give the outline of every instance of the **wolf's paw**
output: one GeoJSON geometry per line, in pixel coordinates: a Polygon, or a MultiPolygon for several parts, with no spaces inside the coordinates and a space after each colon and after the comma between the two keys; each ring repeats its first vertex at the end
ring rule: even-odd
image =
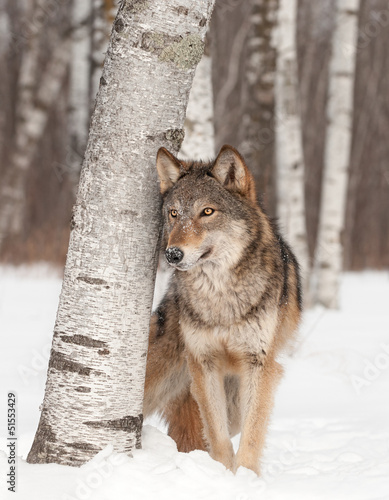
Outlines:
{"type": "Polygon", "coordinates": [[[257,474],[259,477],[260,473],[260,469],[258,457],[256,455],[247,453],[248,454],[238,452],[236,457],[235,468],[234,472],[236,472],[237,471],[239,467],[244,467],[251,470],[257,474]]]}
{"type": "Polygon", "coordinates": [[[215,460],[220,462],[228,469],[234,472],[235,468],[235,458],[232,444],[230,441],[217,446],[210,450],[210,456],[215,460]]]}

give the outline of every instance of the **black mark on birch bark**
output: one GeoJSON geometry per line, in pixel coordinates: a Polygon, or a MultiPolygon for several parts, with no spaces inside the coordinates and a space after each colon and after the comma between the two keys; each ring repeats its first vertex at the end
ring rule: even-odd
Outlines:
{"type": "Polygon", "coordinates": [[[72,215],[70,221],[70,230],[73,230],[74,229],[76,225],[75,217],[76,216],[72,215]]]}
{"type": "Polygon", "coordinates": [[[50,463],[50,444],[48,443],[53,443],[57,442],[57,438],[51,427],[47,422],[47,410],[43,409],[39,423],[36,435],[39,436],[39,440],[35,438],[32,446],[27,458],[27,462],[32,463],[50,463]]]}
{"type": "Polygon", "coordinates": [[[61,335],[60,337],[63,342],[73,344],[85,346],[85,347],[104,348],[106,347],[107,343],[102,341],[96,340],[86,336],[78,334],[77,334],[69,336],[70,335],[61,335]]]}
{"type": "Polygon", "coordinates": [[[120,212],[121,215],[130,215],[137,218],[138,216],[139,218],[139,213],[137,211],[128,209],[125,209],[120,212]]]}
{"type": "Polygon", "coordinates": [[[189,12],[189,9],[183,6],[179,6],[174,9],[179,15],[183,15],[187,16],[189,12]]]}
{"type": "Polygon", "coordinates": [[[120,419],[111,420],[91,421],[87,421],[82,423],[95,428],[104,428],[111,429],[120,430],[131,433],[135,433],[136,441],[136,448],[141,448],[141,435],[143,420],[143,414],[139,414],[138,416],[127,416],[120,419]]]}
{"type": "Polygon", "coordinates": [[[100,349],[102,350],[98,350],[98,354],[101,355],[106,355],[110,354],[110,351],[107,349],[100,349]]]}
{"type": "Polygon", "coordinates": [[[80,375],[90,376],[91,372],[98,374],[103,374],[103,372],[98,371],[74,361],[71,360],[61,353],[52,349],[51,352],[49,365],[49,369],[54,369],[60,371],[67,371],[77,373],[80,375]]]}
{"type": "Polygon", "coordinates": [[[47,411],[46,410],[42,410],[42,417],[40,425],[42,433],[44,436],[46,441],[52,442],[56,442],[57,438],[50,425],[47,423],[46,416],[47,411]]]}
{"type": "Polygon", "coordinates": [[[98,452],[102,449],[89,443],[81,442],[74,442],[72,443],[65,443],[65,445],[73,448],[88,451],[93,451],[97,453],[98,452]]]}
{"type": "Polygon", "coordinates": [[[78,386],[80,387],[76,387],[75,390],[77,392],[83,393],[87,393],[91,392],[91,388],[83,386],[78,386]]]}
{"type": "Polygon", "coordinates": [[[119,33],[124,31],[125,27],[124,21],[120,18],[115,21],[114,26],[115,31],[119,33]]]}
{"type": "Polygon", "coordinates": [[[94,285],[101,285],[108,289],[109,288],[110,288],[108,284],[105,280],[97,278],[90,277],[84,276],[78,276],[77,279],[79,281],[94,285]]]}

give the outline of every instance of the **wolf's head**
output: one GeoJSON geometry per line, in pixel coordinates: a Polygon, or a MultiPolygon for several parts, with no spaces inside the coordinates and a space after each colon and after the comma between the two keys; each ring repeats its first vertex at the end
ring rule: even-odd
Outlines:
{"type": "Polygon", "coordinates": [[[218,265],[234,265],[241,257],[243,250],[251,239],[250,235],[255,232],[258,225],[255,221],[258,208],[253,178],[240,154],[232,146],[223,146],[215,160],[211,162],[191,162],[179,160],[164,148],[160,148],[157,155],[157,167],[163,199],[163,216],[164,220],[163,243],[166,258],[169,264],[178,269],[185,271],[202,264],[211,263],[218,265]]]}

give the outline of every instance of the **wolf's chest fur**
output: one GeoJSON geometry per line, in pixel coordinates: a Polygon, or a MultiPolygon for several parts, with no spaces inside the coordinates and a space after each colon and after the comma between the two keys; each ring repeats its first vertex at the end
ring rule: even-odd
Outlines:
{"type": "Polygon", "coordinates": [[[260,262],[254,254],[253,262],[245,262],[243,268],[238,267],[232,270],[218,268],[211,265],[204,265],[190,272],[176,276],[177,291],[179,296],[179,305],[182,335],[186,346],[200,357],[204,357],[206,353],[217,354],[224,362],[224,366],[227,372],[237,363],[237,358],[243,353],[261,353],[266,351],[272,340],[278,315],[278,296],[274,289],[270,293],[267,272],[260,269],[260,262]],[[251,267],[251,272],[246,268],[251,267]]]}
{"type": "Polygon", "coordinates": [[[264,273],[254,273],[250,276],[242,276],[242,274],[216,268],[210,264],[195,269],[191,272],[179,277],[176,281],[180,297],[180,309],[182,314],[190,316],[199,326],[223,326],[227,327],[247,320],[255,311],[255,306],[259,304],[266,288],[266,278],[264,273]]]}

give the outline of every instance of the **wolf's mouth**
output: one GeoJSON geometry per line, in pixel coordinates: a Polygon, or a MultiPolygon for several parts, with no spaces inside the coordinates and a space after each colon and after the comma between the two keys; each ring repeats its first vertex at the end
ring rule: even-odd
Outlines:
{"type": "Polygon", "coordinates": [[[186,271],[194,267],[202,261],[206,259],[211,254],[213,249],[209,247],[198,259],[198,260],[193,263],[189,264],[187,263],[181,262],[177,264],[169,264],[173,267],[181,271],[186,271]]]}
{"type": "Polygon", "coordinates": [[[203,253],[205,254],[202,254],[199,260],[204,259],[206,259],[212,252],[212,248],[210,248],[205,252],[203,253]]]}

